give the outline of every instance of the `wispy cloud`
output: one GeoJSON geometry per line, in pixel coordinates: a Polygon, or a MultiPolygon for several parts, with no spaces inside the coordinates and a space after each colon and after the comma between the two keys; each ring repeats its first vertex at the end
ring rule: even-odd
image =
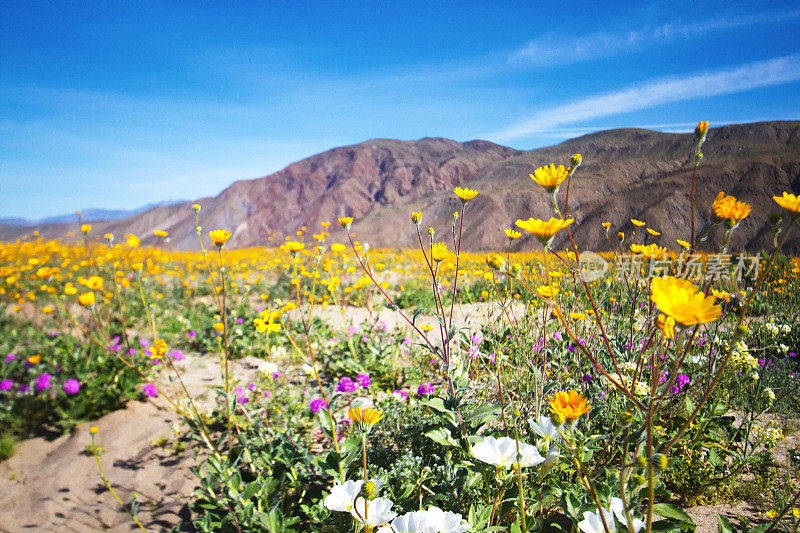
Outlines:
{"type": "Polygon", "coordinates": [[[771,24],[800,18],[800,11],[770,13],[733,17],[721,17],[706,21],[688,23],[672,22],[649,28],[620,32],[603,31],[567,39],[562,35],[548,35],[529,42],[521,48],[512,52],[509,57],[509,63],[531,67],[540,67],[558,65],[567,65],[598,58],[639,50],[650,46],[698,37],[713,31],[739,28],[759,24],[771,24]]]}
{"type": "Polygon", "coordinates": [[[504,142],[542,132],[564,125],[648,108],[667,103],[719,95],[736,93],[758,88],[783,84],[800,80],[800,53],[763,61],[749,63],[732,69],[650,81],[617,91],[589,97],[539,112],[509,127],[489,135],[489,139],[504,142]]]}

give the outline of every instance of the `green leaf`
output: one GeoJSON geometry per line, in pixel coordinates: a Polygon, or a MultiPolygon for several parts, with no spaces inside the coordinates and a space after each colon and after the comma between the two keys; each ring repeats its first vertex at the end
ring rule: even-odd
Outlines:
{"type": "Polygon", "coordinates": [[[718,515],[718,533],[736,533],[733,525],[728,518],[722,515],[718,515]]]}
{"type": "Polygon", "coordinates": [[[666,518],[670,518],[689,525],[696,526],[693,520],[683,509],[671,504],[659,503],[652,506],[655,513],[666,518]]]}
{"type": "Polygon", "coordinates": [[[453,447],[460,448],[460,444],[451,435],[450,431],[444,428],[436,428],[425,433],[426,436],[436,442],[446,447],[453,447]]]}

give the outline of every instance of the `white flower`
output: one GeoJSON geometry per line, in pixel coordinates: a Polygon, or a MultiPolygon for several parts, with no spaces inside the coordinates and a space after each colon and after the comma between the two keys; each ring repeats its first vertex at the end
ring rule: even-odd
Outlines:
{"type": "Polygon", "coordinates": [[[355,502],[354,508],[351,512],[352,516],[359,522],[365,525],[374,527],[381,526],[392,521],[398,514],[390,510],[394,502],[386,498],[376,498],[368,502],[363,498],[359,497],[355,502]]]}
{"type": "Polygon", "coordinates": [[[337,484],[331,490],[331,494],[326,497],[324,501],[325,507],[332,511],[349,512],[353,509],[355,500],[360,492],[364,482],[363,480],[355,481],[349,480],[342,484],[337,484]]]}
{"type": "Polygon", "coordinates": [[[529,422],[534,432],[548,443],[553,439],[558,437],[558,431],[556,427],[552,422],[551,418],[547,416],[541,415],[538,418],[538,423],[533,419],[529,419],[529,422]]]}
{"type": "Polygon", "coordinates": [[[606,531],[603,525],[603,521],[601,518],[601,512],[608,529],[608,533],[616,533],[616,524],[610,510],[599,509],[595,512],[588,511],[584,512],[584,520],[578,523],[579,530],[585,533],[605,533],[606,531]]]}
{"type": "MultiPolygon", "coordinates": [[[[485,437],[482,441],[476,444],[472,448],[472,455],[477,459],[497,467],[508,468],[517,462],[517,441],[508,437],[503,437],[496,439],[493,437],[485,437]]],[[[537,448],[520,441],[519,444],[519,463],[521,467],[535,466],[545,461],[540,454],[537,448]]]]}
{"type": "Polygon", "coordinates": [[[278,371],[278,366],[274,363],[267,361],[263,361],[259,366],[257,371],[260,374],[267,376],[278,371]]]}
{"type": "MultiPolygon", "coordinates": [[[[623,502],[621,498],[613,497],[611,499],[611,508],[621,524],[628,524],[625,515],[623,502]]],[[[641,520],[634,517],[631,511],[632,524],[634,529],[634,533],[637,533],[647,525],[641,520]]]]}
{"type": "Polygon", "coordinates": [[[463,533],[469,531],[470,525],[465,522],[460,514],[444,511],[437,507],[433,506],[427,510],[411,512],[398,517],[392,522],[392,530],[396,533],[463,533]]]}

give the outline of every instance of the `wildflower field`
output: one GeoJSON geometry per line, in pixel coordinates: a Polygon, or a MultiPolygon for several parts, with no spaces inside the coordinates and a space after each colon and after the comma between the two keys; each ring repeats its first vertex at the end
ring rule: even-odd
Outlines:
{"type": "MultiPolygon", "coordinates": [[[[800,261],[780,252],[800,214],[800,199],[789,192],[774,197],[773,248],[759,251],[729,250],[730,236],[751,211],[748,201],[721,191],[712,205],[695,207],[711,214],[707,228],[692,220],[683,240],[663,242],[656,222],[634,220],[632,235],[603,223],[609,242],[604,250],[551,249],[554,235],[582,230],[569,213],[569,184],[580,175],[580,154],[567,161],[531,170],[531,184],[552,204],[553,218],[520,220],[504,229],[509,248],[481,255],[461,251],[462,227],[478,191],[458,187],[453,192],[462,202],[449,228],[426,228],[424,212],[409,212],[408,229],[420,243],[416,250],[375,250],[351,233],[352,218],[326,221],[285,238],[279,247],[228,249],[229,228],[202,228],[202,206],[195,204],[197,251],[172,251],[167,232],[155,229],[160,245],[143,247],[136,235],[94,235],[88,223],[58,242],[32,238],[0,244],[0,459],[11,460],[33,435],[75,432],[97,477],[103,505],[128,513],[130,527],[150,531],[372,531],[390,532],[543,531],[585,532],[693,531],[697,528],[687,508],[746,500],[751,510],[747,516],[718,516],[713,531],[797,531],[800,520],[800,448],[789,449],[781,462],[775,453],[798,428],[800,261]],[[140,508],[159,504],[115,485],[106,459],[116,442],[104,439],[103,415],[144,399],[178,415],[174,436],[151,445],[193,452],[190,466],[195,478],[189,512],[168,524],[141,519],[140,508]],[[508,252],[522,233],[534,234],[541,245],[531,252],[508,252]],[[214,372],[205,385],[190,377],[200,363],[214,372]],[[705,238],[716,231],[723,236],[721,250],[706,249],[705,238]]],[[[708,123],[698,124],[693,166],[700,166],[708,123]]]]}

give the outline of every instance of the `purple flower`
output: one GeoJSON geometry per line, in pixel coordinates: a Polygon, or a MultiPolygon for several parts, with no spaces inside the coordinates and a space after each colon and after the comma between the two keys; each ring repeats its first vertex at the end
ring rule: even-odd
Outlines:
{"type": "Polygon", "coordinates": [[[240,325],[243,324],[243,319],[240,317],[239,316],[236,320],[236,324],[240,325]]]}
{"type": "Polygon", "coordinates": [[[352,325],[348,327],[348,334],[351,335],[357,334],[360,330],[358,327],[359,326],[352,325]]]}
{"type": "Polygon", "coordinates": [[[75,379],[68,379],[63,382],[62,387],[65,393],[72,395],[73,394],[77,394],[80,390],[80,382],[75,379]]]}
{"type": "Polygon", "coordinates": [[[388,329],[388,324],[384,321],[381,320],[378,324],[377,329],[381,331],[387,331],[388,329]]]}
{"type": "Polygon", "coordinates": [[[404,337],[401,342],[401,345],[404,346],[410,343],[410,341],[409,337],[404,337]]]}
{"type": "Polygon", "coordinates": [[[318,398],[311,401],[309,406],[312,412],[316,413],[323,409],[327,409],[327,404],[324,399],[318,398]]]}
{"type": "Polygon", "coordinates": [[[158,391],[155,385],[151,383],[148,383],[143,387],[142,392],[148,397],[155,397],[158,395],[158,391]]]}
{"type": "Polygon", "coordinates": [[[423,383],[419,385],[417,391],[417,395],[421,396],[433,394],[435,392],[435,388],[432,384],[428,383],[423,383]]]}
{"type": "Polygon", "coordinates": [[[196,333],[194,330],[190,330],[188,333],[188,335],[189,339],[193,339],[196,337],[196,333]]]}
{"type": "Polygon", "coordinates": [[[120,350],[122,346],[119,342],[119,336],[114,336],[116,337],[112,338],[110,343],[107,347],[108,350],[114,353],[116,353],[120,350]]]}
{"type": "Polygon", "coordinates": [[[345,376],[341,378],[335,389],[335,392],[351,392],[356,390],[358,386],[351,378],[345,376]]]}
{"type": "Polygon", "coordinates": [[[794,352],[788,352],[788,357],[789,357],[793,358],[797,356],[798,355],[794,352]]]}
{"type": "Polygon", "coordinates": [[[255,391],[256,389],[256,384],[254,383],[252,383],[247,387],[249,391],[255,391]]]}
{"type": "Polygon", "coordinates": [[[366,334],[362,334],[361,341],[359,342],[364,343],[365,343],[369,341],[369,336],[366,334]]]}
{"type": "Polygon", "coordinates": [[[139,340],[139,344],[143,347],[148,348],[150,345],[149,341],[147,339],[143,338],[139,340]]]}
{"type": "Polygon", "coordinates": [[[12,353],[10,353],[5,356],[5,363],[9,363],[14,360],[16,359],[16,355],[12,353]]]}
{"type": "Polygon", "coordinates": [[[264,398],[268,398],[271,397],[271,392],[269,390],[265,390],[263,394],[264,398]]]}
{"type": "Polygon", "coordinates": [[[11,379],[5,379],[1,381],[0,382],[0,392],[9,390],[13,387],[14,383],[11,379]]]}
{"type": "Polygon", "coordinates": [[[407,400],[409,395],[408,392],[401,390],[393,390],[392,392],[393,396],[399,400],[405,401],[407,400]]]}
{"type": "Polygon", "coordinates": [[[20,384],[19,388],[18,389],[19,393],[27,393],[30,389],[30,387],[26,384],[20,384]]]}
{"type": "Polygon", "coordinates": [[[271,373],[271,378],[274,379],[280,378],[279,377],[283,374],[280,372],[276,372],[278,371],[271,373]]]}
{"type": "Polygon", "coordinates": [[[669,375],[669,371],[665,370],[661,372],[661,375],[659,379],[659,383],[661,384],[665,383],[668,379],[669,375]]]}
{"type": "Polygon", "coordinates": [[[370,377],[367,374],[361,373],[357,375],[355,379],[358,383],[360,385],[365,388],[369,387],[371,383],[370,377]]]}
{"type": "Polygon", "coordinates": [[[181,351],[176,350],[171,352],[167,355],[175,360],[179,362],[183,360],[184,356],[181,351]]]}
{"type": "Polygon", "coordinates": [[[592,381],[593,377],[591,375],[587,374],[585,375],[583,375],[581,379],[584,382],[588,382],[592,381]]]}
{"type": "Polygon", "coordinates": [[[37,392],[42,392],[52,387],[51,381],[52,377],[49,373],[44,373],[38,377],[36,381],[36,388],[37,392]]]}
{"type": "Polygon", "coordinates": [[[560,342],[563,341],[563,336],[561,332],[560,331],[553,333],[553,338],[560,342]]]}

